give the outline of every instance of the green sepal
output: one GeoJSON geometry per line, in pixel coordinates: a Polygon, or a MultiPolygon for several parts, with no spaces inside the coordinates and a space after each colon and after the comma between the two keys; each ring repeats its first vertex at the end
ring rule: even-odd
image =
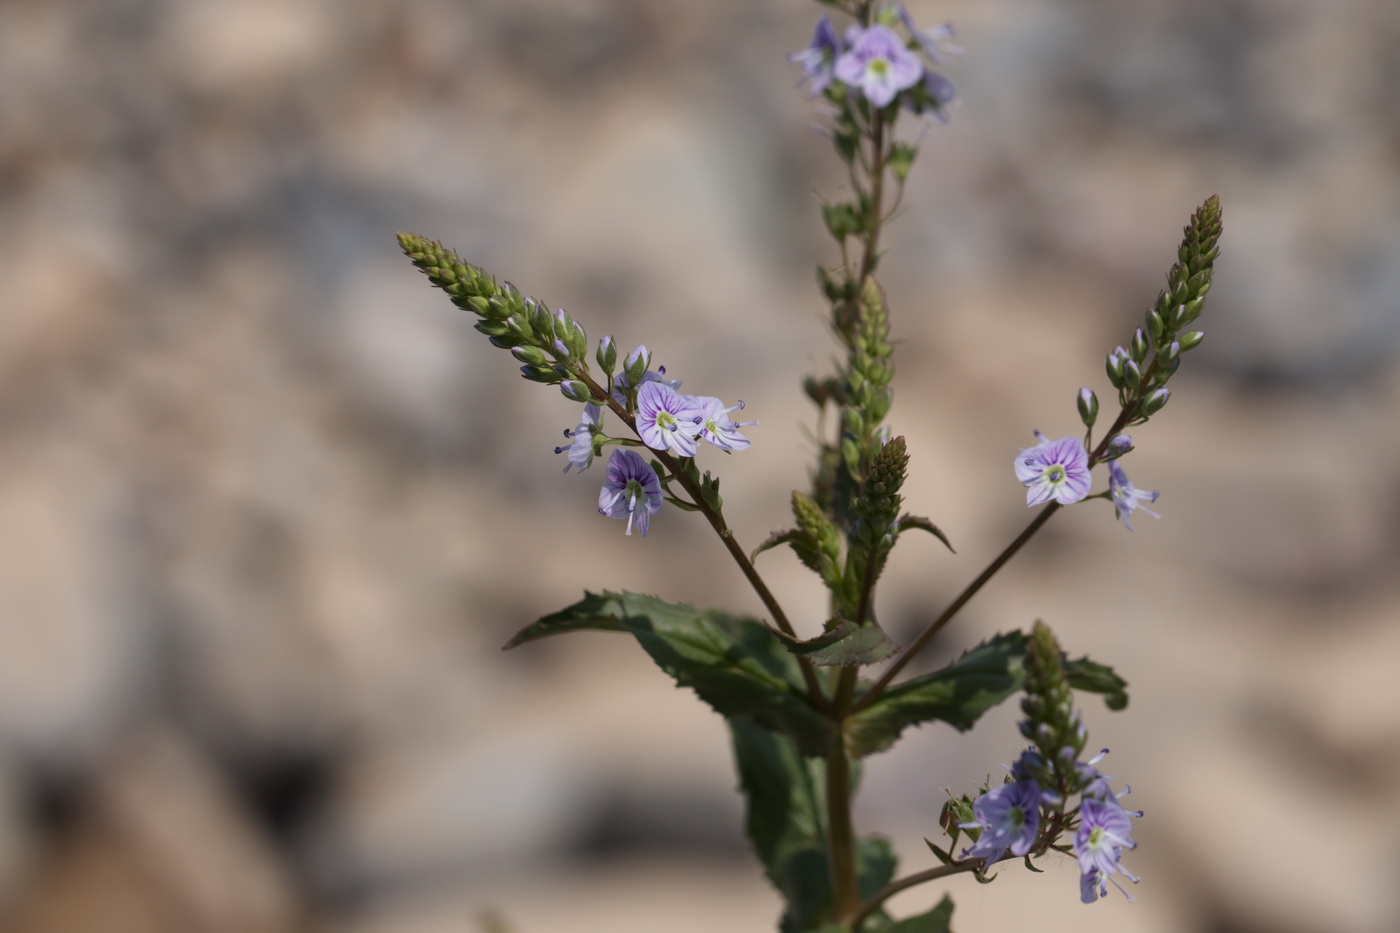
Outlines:
{"type": "Polygon", "coordinates": [[[900,649],[873,620],[862,627],[849,620],[837,618],[828,623],[829,628],[823,634],[804,641],[783,637],[784,646],[793,654],[807,658],[818,666],[857,666],[879,663],[892,655],[900,649]]]}
{"type": "Polygon", "coordinates": [[[901,533],[909,529],[916,529],[923,530],[933,535],[945,545],[951,553],[956,553],[947,536],[927,518],[920,516],[914,516],[907,513],[900,517],[897,523],[897,530],[901,533]]]}
{"type": "MultiPolygon", "coordinates": [[[[906,727],[936,720],[946,722],[960,731],[969,731],[980,716],[1021,689],[1025,673],[1024,662],[1027,638],[1021,631],[999,635],[978,645],[941,670],[897,684],[847,721],[846,733],[849,753],[854,757],[863,757],[889,748],[906,727]]],[[[1126,682],[1108,667],[1084,658],[1065,662],[1065,674],[1071,688],[1104,695],[1110,709],[1121,710],[1127,705],[1126,682]]]]}
{"type": "Polygon", "coordinates": [[[896,142],[891,148],[888,165],[895,177],[902,182],[906,179],[918,152],[917,147],[905,142],[896,142]]]}
{"type": "Polygon", "coordinates": [[[951,933],[950,923],[954,905],[949,895],[945,894],[939,902],[927,912],[898,921],[881,932],[883,933],[951,933]]]}
{"type": "Polygon", "coordinates": [[[797,662],[767,626],[757,620],[631,593],[586,594],[585,599],[526,627],[504,646],[508,649],[547,636],[581,630],[630,632],[658,665],[681,686],[692,688],[698,696],[723,716],[750,715],[764,727],[791,736],[802,754],[818,758],[828,753],[834,740],[833,723],[810,704],[797,662]]]}
{"type": "MultiPolygon", "coordinates": [[[[946,851],[925,837],[924,839],[925,843],[942,865],[952,865],[956,862],[951,855],[950,851],[946,851]]],[[[951,845],[956,845],[955,839],[951,845]]]]}

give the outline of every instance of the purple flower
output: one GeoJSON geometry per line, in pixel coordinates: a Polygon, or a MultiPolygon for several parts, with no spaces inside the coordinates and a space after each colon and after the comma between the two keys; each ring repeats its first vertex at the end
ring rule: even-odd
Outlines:
{"type": "Polygon", "coordinates": [[[1018,480],[1028,487],[1027,506],[1032,507],[1052,499],[1064,506],[1084,499],[1089,491],[1091,480],[1088,464],[1088,454],[1081,440],[1072,436],[1050,441],[1041,432],[1035,431],[1040,443],[1030,448],[1022,449],[1015,460],[1015,472],[1018,480]]]}
{"type": "Polygon", "coordinates": [[[758,424],[758,421],[734,422],[728,417],[728,413],[745,407],[743,400],[739,400],[737,405],[726,408],[718,397],[693,397],[702,409],[701,429],[699,437],[726,451],[744,450],[750,446],[750,441],[736,429],[745,426],[758,424]]]}
{"type": "Polygon", "coordinates": [[[899,2],[896,6],[897,14],[912,37],[927,57],[933,62],[946,63],[948,59],[944,56],[961,54],[964,49],[949,41],[957,35],[951,23],[946,23],[923,30],[918,29],[904,4],[899,2]]]}
{"type": "Polygon", "coordinates": [[[1107,882],[1111,881],[1131,901],[1132,897],[1112,876],[1119,872],[1136,884],[1139,879],[1119,864],[1124,848],[1131,849],[1137,847],[1131,836],[1131,822],[1128,813],[1112,798],[1107,799],[1083,798],[1080,807],[1080,825],[1075,836],[1073,847],[1081,868],[1081,898],[1084,903],[1093,903],[1098,897],[1107,895],[1107,882]]]}
{"type": "Polygon", "coordinates": [[[835,62],[834,76],[849,86],[859,87],[869,101],[878,108],[889,104],[899,92],[917,84],[923,76],[923,67],[918,58],[908,50],[896,34],[885,26],[875,25],[865,29],[853,25],[846,34],[850,49],[840,55],[835,62]]]}
{"type": "Polygon", "coordinates": [[[976,822],[960,825],[964,828],[977,828],[982,831],[974,845],[963,852],[963,858],[984,858],[988,866],[999,860],[1009,848],[1013,855],[1024,856],[1029,852],[1035,841],[1039,827],[1039,811],[1040,789],[1034,780],[1024,780],[1014,783],[1004,784],[979,796],[973,805],[976,822]]]}
{"type": "Polygon", "coordinates": [[[662,492],[659,478],[651,466],[639,455],[630,449],[615,448],[606,467],[606,478],[599,496],[599,513],[611,518],[627,518],[626,534],[630,535],[634,524],[642,536],[646,537],[650,516],[661,510],[662,492]]]}
{"type": "Polygon", "coordinates": [[[1114,460],[1108,463],[1110,491],[1117,515],[1130,532],[1134,530],[1130,521],[1131,514],[1138,509],[1155,518],[1160,518],[1159,514],[1141,504],[1145,502],[1155,502],[1159,496],[1158,491],[1148,491],[1137,489],[1131,482],[1118,461],[1114,460]]]}
{"type": "Polygon", "coordinates": [[[806,48],[788,55],[788,61],[799,64],[811,85],[811,92],[814,96],[822,93],[832,79],[834,62],[839,52],[839,48],[836,33],[828,17],[823,15],[816,25],[810,45],[806,48]]]}
{"type": "Polygon", "coordinates": [[[571,444],[554,447],[555,454],[567,452],[569,462],[564,469],[565,474],[572,468],[576,468],[580,473],[588,469],[594,456],[593,437],[600,422],[601,410],[599,406],[594,404],[585,404],[583,419],[574,430],[565,429],[564,436],[571,439],[571,444]]]}
{"type": "Polygon", "coordinates": [[[664,381],[649,381],[642,384],[637,394],[636,429],[642,440],[652,449],[670,451],[681,457],[693,457],[696,452],[696,437],[700,432],[705,411],[694,396],[682,395],[664,381]]]}

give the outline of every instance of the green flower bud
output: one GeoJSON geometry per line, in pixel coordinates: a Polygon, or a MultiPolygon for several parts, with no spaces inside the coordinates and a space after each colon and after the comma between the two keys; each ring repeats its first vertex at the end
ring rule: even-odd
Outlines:
{"type": "Polygon", "coordinates": [[[640,386],[642,378],[649,367],[650,359],[650,354],[645,346],[640,346],[625,360],[625,374],[629,385],[635,388],[640,386]]]}
{"type": "Polygon", "coordinates": [[[585,403],[594,401],[591,392],[583,382],[575,380],[566,380],[560,384],[561,391],[564,396],[572,401],[585,403]]]}
{"type": "Polygon", "coordinates": [[[1137,328],[1131,340],[1130,349],[1133,360],[1140,363],[1147,357],[1150,347],[1147,337],[1142,328],[1137,328]]]}
{"type": "Polygon", "coordinates": [[[525,379],[544,384],[554,384],[559,382],[559,377],[552,367],[532,364],[527,364],[520,367],[520,372],[525,379]]]}
{"type": "Polygon", "coordinates": [[[1123,366],[1125,361],[1123,356],[1116,351],[1108,354],[1105,362],[1108,379],[1115,389],[1120,389],[1124,388],[1124,379],[1123,366]]]}
{"type": "Polygon", "coordinates": [[[545,367],[548,363],[548,359],[542,351],[535,347],[517,346],[510,347],[511,354],[520,362],[541,367],[545,367]]]}
{"type": "Polygon", "coordinates": [[[1165,329],[1165,322],[1161,314],[1156,309],[1150,309],[1147,313],[1146,318],[1146,322],[1149,334],[1154,342],[1160,342],[1163,336],[1165,329]]]}
{"type": "Polygon", "coordinates": [[[617,351],[613,338],[609,335],[602,338],[599,343],[595,356],[600,368],[610,378],[616,365],[617,351]]]}
{"type": "Polygon", "coordinates": [[[1152,391],[1143,401],[1140,408],[1140,415],[1149,416],[1161,410],[1169,400],[1170,390],[1166,388],[1159,388],[1152,391]]]}
{"type": "Polygon", "coordinates": [[[1202,340],[1204,335],[1202,331],[1192,331],[1181,335],[1178,339],[1182,353],[1195,348],[1202,340]]]}
{"type": "Polygon", "coordinates": [[[1092,428],[1096,421],[1099,410],[1099,403],[1095,393],[1090,389],[1085,387],[1080,389],[1077,398],[1077,405],[1081,420],[1086,428],[1092,428]]]}

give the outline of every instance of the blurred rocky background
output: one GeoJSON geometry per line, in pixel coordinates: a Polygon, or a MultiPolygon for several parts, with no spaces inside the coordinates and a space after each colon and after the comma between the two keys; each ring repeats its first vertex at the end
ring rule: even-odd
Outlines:
{"type": "MultiPolygon", "coordinates": [[[[731,520],[746,547],[785,524],[787,490],[805,485],[811,412],[796,387],[832,354],[811,270],[831,257],[813,192],[840,195],[842,180],[785,53],[805,45],[819,7],[800,0],[360,0],[5,0],[0,5],[0,932],[365,933],[771,930],[779,907],[746,849],[722,723],[621,639],[591,634],[499,653],[517,627],[603,585],[759,609],[700,521],[668,509],[643,541],[595,514],[598,473],[564,475],[552,450],[577,408],[526,383],[396,251],[396,229],[425,233],[629,347],[644,341],[690,390],[748,400],[754,449],[722,464],[731,520]]],[[[959,553],[914,538],[895,555],[879,606],[887,629],[909,638],[1029,519],[1010,461],[1034,429],[1071,434],[1080,384],[1106,391],[1101,356],[1128,336],[1160,285],[1189,212],[1211,192],[1223,197],[1226,236],[1201,348],[1188,358],[1167,411],[1138,435],[1130,471],[1164,515],[1128,534],[1100,502],[1061,515],[960,619],[933,665],[993,632],[1046,618],[1072,654],[1092,653],[1130,678],[1134,702],[1117,716],[1087,698],[1090,733],[1139,807],[1136,899],[1081,906],[1070,860],[1039,876],[1008,867],[993,887],[952,880],[957,930],[1394,933],[1400,923],[1400,138],[1400,7],[1391,0],[913,0],[921,22],[955,21],[967,52],[949,71],[962,93],[950,126],[930,126],[883,267],[901,341],[894,427],[912,447],[909,507],[945,528],[959,553]]],[[[968,790],[1017,752],[1012,703],[969,737],[929,726],[868,765],[858,824],[893,836],[910,871],[925,866],[944,787],[968,790]]],[[[791,554],[763,558],[789,613],[814,625],[823,603],[791,554]]],[[[912,912],[941,893],[919,887],[893,905],[912,912]]]]}

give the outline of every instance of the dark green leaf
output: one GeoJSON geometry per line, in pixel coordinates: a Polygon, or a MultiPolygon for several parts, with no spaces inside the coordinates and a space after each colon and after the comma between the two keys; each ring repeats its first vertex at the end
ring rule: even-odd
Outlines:
{"type": "MultiPolygon", "coordinates": [[[[905,727],[935,720],[945,721],[961,731],[969,730],[980,716],[1022,688],[1026,636],[1019,631],[999,635],[965,653],[961,658],[939,671],[898,684],[848,721],[847,732],[851,754],[860,757],[889,748],[905,727]]],[[[1116,710],[1127,705],[1126,682],[1109,667],[1085,658],[1064,662],[1066,676],[1073,689],[1104,694],[1109,707],[1116,710]]]]}
{"type": "Polygon", "coordinates": [[[825,852],[825,763],[804,758],[790,739],[762,728],[749,717],[731,717],[729,722],[741,787],[747,802],[746,830],[770,880],[788,905],[782,924],[783,933],[800,933],[820,923],[828,911],[829,889],[825,852]]]}
{"type": "Polygon", "coordinates": [[[858,886],[862,898],[869,898],[892,880],[897,866],[897,858],[888,839],[878,835],[869,835],[858,840],[856,849],[858,886]]]}
{"type": "Polygon", "coordinates": [[[580,602],[550,615],[545,616],[520,631],[504,645],[502,650],[508,650],[525,643],[549,636],[576,631],[599,631],[622,632],[628,631],[619,617],[613,612],[609,602],[609,594],[599,595],[590,593],[580,602]]]}
{"type": "MultiPolygon", "coordinates": [[[[742,789],[747,801],[746,830],[767,876],[788,904],[781,928],[784,933],[809,933],[832,921],[829,879],[826,853],[825,762],[804,758],[789,738],[762,728],[749,717],[739,716],[728,720],[742,789]]],[[[892,880],[897,862],[889,841],[876,835],[858,840],[856,854],[859,887],[862,897],[869,897],[892,880]]],[[[859,773],[853,764],[852,788],[858,783],[859,773]]]]}
{"type": "Polygon", "coordinates": [[[1127,682],[1110,667],[1091,660],[1086,656],[1073,661],[1066,661],[1065,666],[1067,680],[1073,689],[1104,695],[1106,705],[1112,710],[1121,711],[1128,705],[1127,682]]]}
{"type": "Polygon", "coordinates": [[[950,921],[954,906],[949,895],[945,895],[936,906],[923,914],[901,920],[889,927],[887,933],[950,933],[950,921]]]}
{"type": "Polygon", "coordinates": [[[864,626],[857,626],[849,620],[841,619],[835,625],[821,635],[805,641],[800,641],[784,638],[784,644],[793,654],[806,657],[818,666],[853,666],[873,664],[885,660],[897,651],[898,647],[877,624],[872,622],[864,626]]]}
{"type": "Polygon", "coordinates": [[[508,648],[549,635],[576,630],[627,631],[634,636],[655,662],[682,686],[693,688],[702,699],[723,716],[751,715],[763,726],[792,736],[803,754],[817,758],[826,754],[834,737],[833,723],[810,704],[797,662],[772,632],[759,621],[636,594],[607,592],[587,595],[580,603],[533,623],[506,644],[508,648]]]}
{"type": "Polygon", "coordinates": [[[968,731],[982,714],[1020,689],[1023,670],[1025,635],[1015,632],[998,636],[974,648],[940,671],[912,679],[889,689],[872,704],[847,721],[847,735],[851,755],[860,757],[889,748],[906,726],[937,720],[946,721],[961,731],[968,731]]]}

